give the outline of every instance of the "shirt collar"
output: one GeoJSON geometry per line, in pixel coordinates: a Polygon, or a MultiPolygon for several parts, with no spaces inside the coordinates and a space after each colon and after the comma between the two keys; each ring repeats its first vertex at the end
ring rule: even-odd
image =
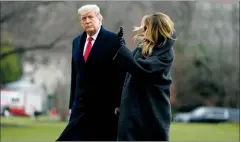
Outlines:
{"type": "MultiPolygon", "coordinates": [[[[92,40],[96,40],[97,37],[100,31],[101,27],[100,25],[100,27],[96,33],[92,36],[90,36],[94,39],[92,40]]],[[[87,33],[87,37],[86,40],[90,37],[87,33]]]]}

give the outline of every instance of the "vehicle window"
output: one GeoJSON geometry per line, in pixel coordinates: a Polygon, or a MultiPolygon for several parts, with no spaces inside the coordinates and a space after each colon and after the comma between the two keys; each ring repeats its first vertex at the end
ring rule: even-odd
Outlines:
{"type": "Polygon", "coordinates": [[[213,109],[211,110],[212,114],[219,115],[224,115],[225,111],[222,109],[213,109]]]}
{"type": "Polygon", "coordinates": [[[205,112],[204,108],[197,108],[199,109],[195,109],[192,113],[194,115],[199,115],[204,113],[205,112]]]}
{"type": "Polygon", "coordinates": [[[12,102],[15,103],[19,102],[19,98],[12,98],[12,102]]]}

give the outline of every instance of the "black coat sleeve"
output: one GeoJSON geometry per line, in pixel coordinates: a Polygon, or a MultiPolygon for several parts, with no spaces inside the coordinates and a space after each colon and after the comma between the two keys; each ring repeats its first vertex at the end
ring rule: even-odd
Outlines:
{"type": "MultiPolygon", "coordinates": [[[[172,63],[174,58],[173,55],[173,51],[172,47],[175,41],[170,39],[168,39],[165,44],[161,47],[158,48],[160,49],[154,52],[156,52],[155,55],[149,57],[139,56],[138,58],[134,58],[132,52],[123,44],[119,49],[116,54],[113,58],[117,63],[117,64],[123,68],[128,72],[133,75],[138,76],[144,78],[148,78],[158,73],[158,74],[164,72],[167,67],[171,66],[172,63]]],[[[173,36],[174,38],[176,37],[176,33],[174,32],[173,36]]]]}
{"type": "Polygon", "coordinates": [[[115,68],[117,69],[115,75],[116,73],[116,79],[115,77],[116,82],[115,89],[114,89],[116,93],[115,94],[115,107],[120,107],[120,102],[122,93],[122,89],[123,87],[126,74],[126,72],[120,68],[118,67],[115,68]]]}
{"type": "Polygon", "coordinates": [[[144,57],[134,58],[131,51],[126,47],[124,47],[122,46],[118,51],[114,58],[113,58],[117,63],[120,66],[126,71],[133,75],[142,77],[143,78],[148,78],[156,73],[160,73],[164,71],[167,67],[171,66],[173,59],[172,48],[169,48],[164,50],[158,54],[154,56],[148,57],[144,57]]]}
{"type": "MultiPolygon", "coordinates": [[[[115,88],[113,88],[115,93],[115,101],[114,103],[115,107],[120,107],[120,103],[121,99],[122,91],[125,79],[126,73],[126,71],[117,64],[113,63],[115,70],[114,69],[115,79],[115,88]]],[[[118,43],[114,45],[116,46],[114,47],[118,47],[118,43]]],[[[113,53],[115,53],[114,51],[113,53]]],[[[125,43],[125,40],[124,41],[125,43]]]]}
{"type": "MultiPolygon", "coordinates": [[[[75,95],[76,81],[76,73],[74,61],[73,57],[74,49],[74,48],[72,48],[73,51],[72,52],[71,67],[71,75],[70,90],[70,94],[69,105],[69,109],[73,108],[72,107],[75,95]]],[[[75,47],[74,46],[74,42],[73,40],[72,47],[75,47]]]]}

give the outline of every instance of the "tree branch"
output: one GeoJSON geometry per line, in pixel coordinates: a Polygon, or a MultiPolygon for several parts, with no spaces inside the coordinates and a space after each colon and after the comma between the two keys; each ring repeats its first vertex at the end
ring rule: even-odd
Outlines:
{"type": "MultiPolygon", "coordinates": [[[[19,16],[19,13],[24,14],[22,13],[27,13],[32,10],[37,8],[38,6],[43,5],[47,5],[55,2],[38,2],[33,5],[29,6],[27,2],[24,6],[23,6],[17,9],[12,9],[14,10],[9,13],[4,15],[1,14],[0,21],[1,24],[8,22],[10,20],[15,18],[19,16]]],[[[60,0],[58,3],[61,2],[60,0]]]]}
{"type": "MultiPolygon", "coordinates": [[[[38,45],[30,47],[26,47],[21,45],[22,46],[16,46],[12,45],[16,48],[13,50],[5,53],[1,53],[0,56],[0,60],[1,60],[6,57],[12,54],[17,53],[23,53],[28,51],[39,50],[45,50],[50,49],[54,47],[58,41],[59,41],[65,36],[68,31],[67,29],[64,33],[57,37],[54,41],[49,44],[45,45],[38,45]]],[[[2,45],[9,45],[11,44],[7,44],[4,43],[2,44],[1,45],[2,48],[2,45]]]]}

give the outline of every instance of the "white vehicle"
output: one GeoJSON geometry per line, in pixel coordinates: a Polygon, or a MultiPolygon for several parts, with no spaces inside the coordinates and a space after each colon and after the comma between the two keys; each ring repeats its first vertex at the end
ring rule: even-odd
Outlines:
{"type": "Polygon", "coordinates": [[[35,114],[33,113],[42,113],[44,110],[45,105],[46,107],[46,97],[44,91],[40,88],[36,86],[32,85],[34,86],[19,89],[19,88],[16,90],[1,90],[1,108],[2,106],[6,106],[8,107],[11,114],[14,115],[31,116],[35,114]]]}
{"type": "Polygon", "coordinates": [[[15,94],[17,93],[9,90],[1,90],[1,107],[0,105],[1,109],[1,115],[5,116],[9,116],[10,114],[9,106],[11,102],[11,99],[14,94],[15,94]]]}

